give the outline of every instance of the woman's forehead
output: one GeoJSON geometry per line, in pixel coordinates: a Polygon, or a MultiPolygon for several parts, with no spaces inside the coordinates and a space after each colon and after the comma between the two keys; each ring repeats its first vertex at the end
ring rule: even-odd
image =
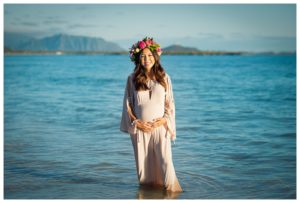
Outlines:
{"type": "Polygon", "coordinates": [[[142,50],[142,54],[144,54],[153,53],[147,48],[146,48],[142,50]]]}

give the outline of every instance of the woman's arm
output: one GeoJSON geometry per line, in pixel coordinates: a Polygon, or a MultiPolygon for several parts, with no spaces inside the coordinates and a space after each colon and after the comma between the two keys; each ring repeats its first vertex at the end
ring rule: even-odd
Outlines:
{"type": "Polygon", "coordinates": [[[120,126],[120,130],[127,133],[131,134],[135,134],[136,132],[136,126],[134,125],[132,125],[132,123],[135,119],[136,118],[133,112],[131,107],[133,104],[132,83],[131,85],[132,81],[131,75],[129,75],[127,81],[126,86],[124,94],[123,105],[122,116],[120,126]]]}
{"type": "Polygon", "coordinates": [[[167,120],[166,121],[165,126],[167,130],[170,135],[171,139],[174,140],[176,139],[176,132],[175,113],[175,103],[173,93],[172,83],[170,78],[167,74],[166,78],[167,86],[166,93],[165,108],[165,112],[163,117],[167,120]]]}

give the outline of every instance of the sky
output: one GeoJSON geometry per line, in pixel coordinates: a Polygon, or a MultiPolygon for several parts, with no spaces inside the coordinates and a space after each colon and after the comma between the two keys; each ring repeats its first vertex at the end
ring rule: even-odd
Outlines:
{"type": "Polygon", "coordinates": [[[59,33],[84,36],[100,37],[108,41],[117,43],[122,47],[127,50],[132,44],[146,36],[152,37],[163,47],[175,44],[197,48],[201,50],[246,51],[296,51],[296,4],[173,4],[105,4],[4,4],[4,31],[26,33],[38,38],[49,36],[59,33]]]}

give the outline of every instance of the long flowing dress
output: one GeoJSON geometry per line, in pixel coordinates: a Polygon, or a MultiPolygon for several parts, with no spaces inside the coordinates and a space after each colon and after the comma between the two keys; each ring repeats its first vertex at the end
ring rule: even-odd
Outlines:
{"type": "Polygon", "coordinates": [[[167,87],[166,89],[159,83],[153,80],[149,81],[152,90],[140,91],[136,91],[133,82],[133,74],[128,76],[124,97],[122,116],[120,130],[130,134],[135,156],[136,166],[138,179],[141,185],[163,186],[168,191],[181,192],[182,189],[177,179],[172,159],[171,144],[171,140],[176,140],[175,111],[175,107],[172,88],[172,84],[169,75],[166,74],[165,79],[167,83],[167,87]],[[128,112],[130,108],[133,112],[137,119],[144,121],[152,121],[157,118],[163,117],[167,120],[166,124],[156,128],[152,131],[148,133],[142,131],[137,128],[135,124],[132,123],[128,112]]]}

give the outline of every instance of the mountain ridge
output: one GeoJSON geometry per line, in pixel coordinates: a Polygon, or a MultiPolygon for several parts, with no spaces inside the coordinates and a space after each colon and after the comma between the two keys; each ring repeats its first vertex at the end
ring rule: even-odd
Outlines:
{"type": "Polygon", "coordinates": [[[171,53],[175,53],[179,52],[184,53],[199,52],[201,50],[196,49],[198,48],[183,46],[178,44],[175,44],[168,46],[162,49],[165,52],[171,53]]]}
{"type": "Polygon", "coordinates": [[[71,35],[60,33],[50,36],[44,37],[40,39],[34,38],[26,38],[25,36],[9,33],[5,33],[4,42],[4,47],[8,49],[20,51],[95,51],[112,52],[116,52],[125,51],[118,44],[104,40],[103,38],[97,37],[92,37],[71,35]]]}

